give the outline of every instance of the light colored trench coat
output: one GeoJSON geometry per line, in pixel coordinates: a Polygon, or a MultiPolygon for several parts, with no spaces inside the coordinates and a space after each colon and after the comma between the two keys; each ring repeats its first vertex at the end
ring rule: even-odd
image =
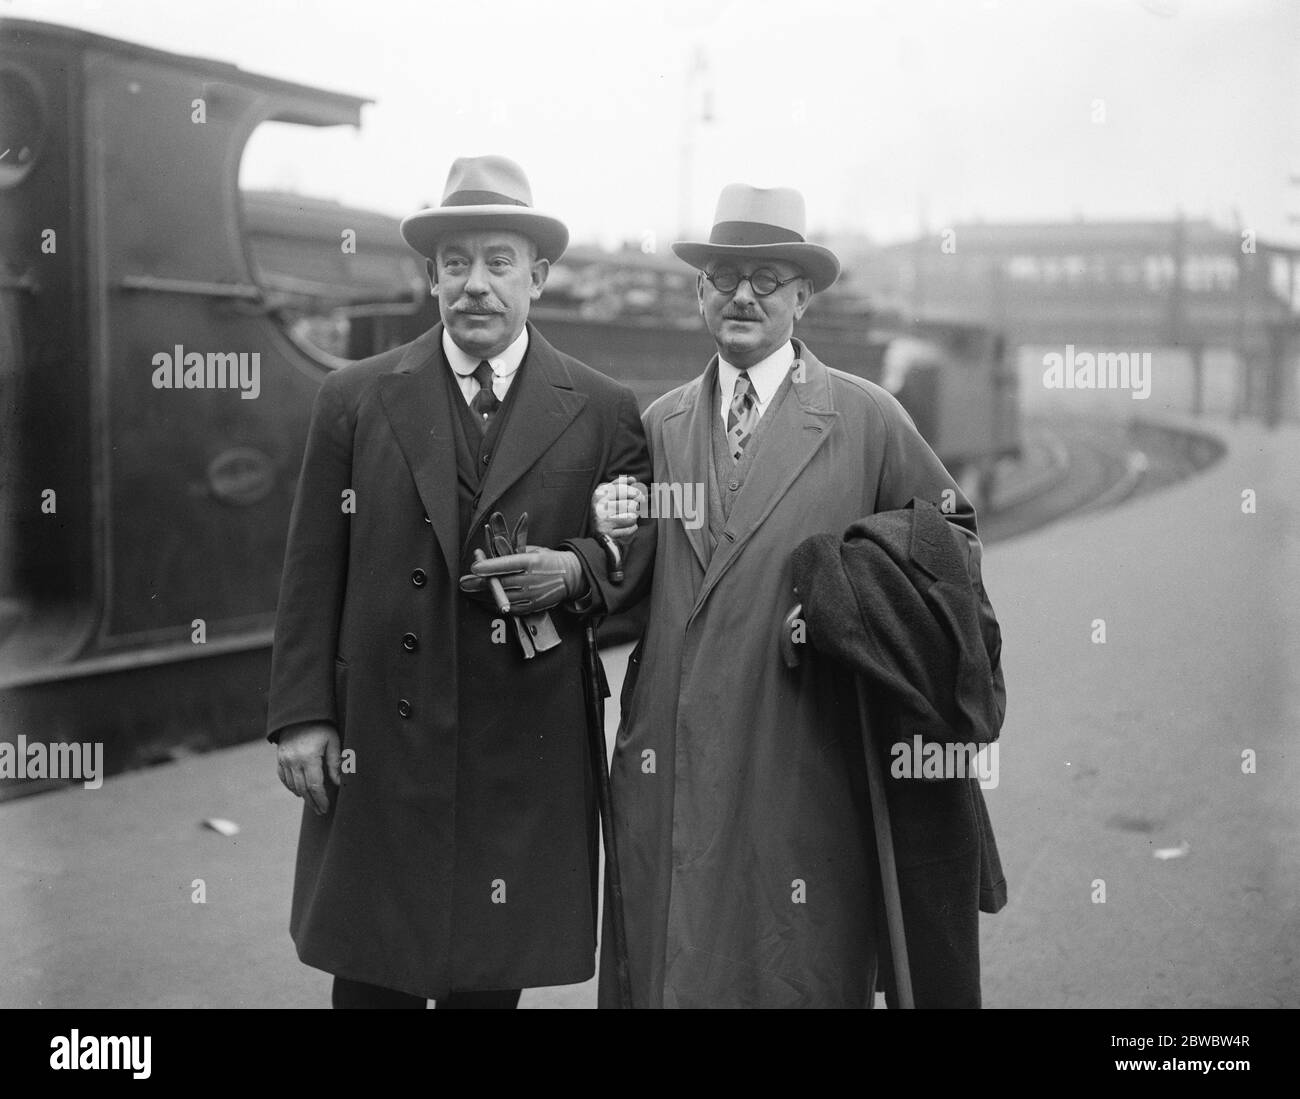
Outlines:
{"type": "MultiPolygon", "coordinates": [[[[612,770],[617,843],[622,869],[634,1007],[867,1006],[874,992],[876,876],[860,725],[852,680],[809,651],[797,670],[785,667],[777,644],[782,620],[795,602],[790,555],[801,540],[820,531],[840,534],[859,517],[904,506],[914,497],[954,505],[950,519],[972,541],[972,569],[980,564],[973,509],[895,398],[872,383],[826,367],[796,339],[795,350],[804,370],[767,425],[751,468],[712,555],[705,526],[692,531],[681,518],[659,518],[648,629],[629,664],[612,770]]],[[[709,485],[716,356],[701,376],[657,400],[643,415],[656,481],[709,485]]],[[[602,949],[600,1004],[617,1004],[608,919],[602,949]]]]}

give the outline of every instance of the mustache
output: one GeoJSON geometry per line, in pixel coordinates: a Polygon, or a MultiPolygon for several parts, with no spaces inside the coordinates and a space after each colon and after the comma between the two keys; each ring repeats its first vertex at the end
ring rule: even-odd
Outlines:
{"type": "Polygon", "coordinates": [[[757,311],[735,310],[724,310],[723,319],[752,320],[762,320],[762,315],[757,311]]]}
{"type": "Polygon", "coordinates": [[[453,307],[454,312],[471,315],[496,315],[504,313],[505,309],[483,303],[463,300],[456,303],[453,307]]]}

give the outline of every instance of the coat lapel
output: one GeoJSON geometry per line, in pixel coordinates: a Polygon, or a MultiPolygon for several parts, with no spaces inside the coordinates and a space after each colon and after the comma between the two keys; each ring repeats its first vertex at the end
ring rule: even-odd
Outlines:
{"type": "Polygon", "coordinates": [[[458,526],[452,410],[448,407],[445,387],[438,373],[444,361],[440,346],[443,328],[441,323],[413,342],[393,373],[380,379],[379,393],[383,407],[411,472],[434,534],[440,545],[449,576],[456,578],[459,568],[457,533],[458,526]]]}
{"type": "MultiPolygon", "coordinates": [[[[665,416],[662,426],[666,462],[670,484],[686,485],[699,483],[704,486],[703,494],[697,496],[705,510],[704,518],[707,523],[709,467],[712,462],[711,413],[711,395],[717,384],[717,358],[716,354],[699,378],[684,390],[676,408],[665,416]]],[[[693,529],[685,523],[685,516],[674,516],[683,525],[685,534],[703,569],[707,571],[709,560],[705,523],[700,523],[693,529]]]]}
{"type": "Polygon", "coordinates": [[[573,421],[587,403],[587,396],[575,391],[567,368],[555,350],[530,322],[528,350],[514,384],[520,391],[511,394],[513,406],[482,486],[479,506],[466,534],[467,544],[503,495],[530,470],[573,421]]]}
{"type": "Polygon", "coordinates": [[[767,413],[777,418],[766,428],[762,440],[708,567],[696,604],[696,611],[825,442],[839,414],[831,408],[829,378],[826,367],[796,339],[796,360],[791,370],[798,371],[802,362],[802,381],[797,373],[789,394],[779,407],[767,413]]]}

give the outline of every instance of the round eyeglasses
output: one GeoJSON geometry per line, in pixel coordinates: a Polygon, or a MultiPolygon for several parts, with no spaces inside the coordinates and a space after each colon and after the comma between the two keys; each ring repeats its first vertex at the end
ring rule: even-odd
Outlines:
{"type": "Polygon", "coordinates": [[[801,274],[782,280],[776,272],[768,268],[761,267],[746,275],[742,275],[735,267],[721,266],[704,273],[704,277],[721,293],[732,293],[737,290],[742,282],[748,281],[755,297],[765,297],[772,294],[781,287],[805,277],[801,274]]]}

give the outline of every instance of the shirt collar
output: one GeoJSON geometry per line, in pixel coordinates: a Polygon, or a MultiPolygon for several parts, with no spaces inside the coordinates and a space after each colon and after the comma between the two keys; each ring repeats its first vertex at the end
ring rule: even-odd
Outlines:
{"type": "MultiPolygon", "coordinates": [[[[791,366],[795,357],[792,341],[788,340],[771,354],[747,370],[759,404],[764,406],[771,400],[791,366]]],[[[724,398],[733,391],[741,370],[727,362],[719,354],[719,382],[724,398]]]]}
{"type": "MultiPolygon", "coordinates": [[[[504,351],[488,360],[495,376],[499,378],[509,377],[518,369],[528,348],[528,330],[526,324],[520,334],[504,351]]],[[[445,327],[442,334],[442,346],[449,365],[457,375],[464,377],[471,376],[481,360],[470,356],[456,344],[445,327]]]]}

